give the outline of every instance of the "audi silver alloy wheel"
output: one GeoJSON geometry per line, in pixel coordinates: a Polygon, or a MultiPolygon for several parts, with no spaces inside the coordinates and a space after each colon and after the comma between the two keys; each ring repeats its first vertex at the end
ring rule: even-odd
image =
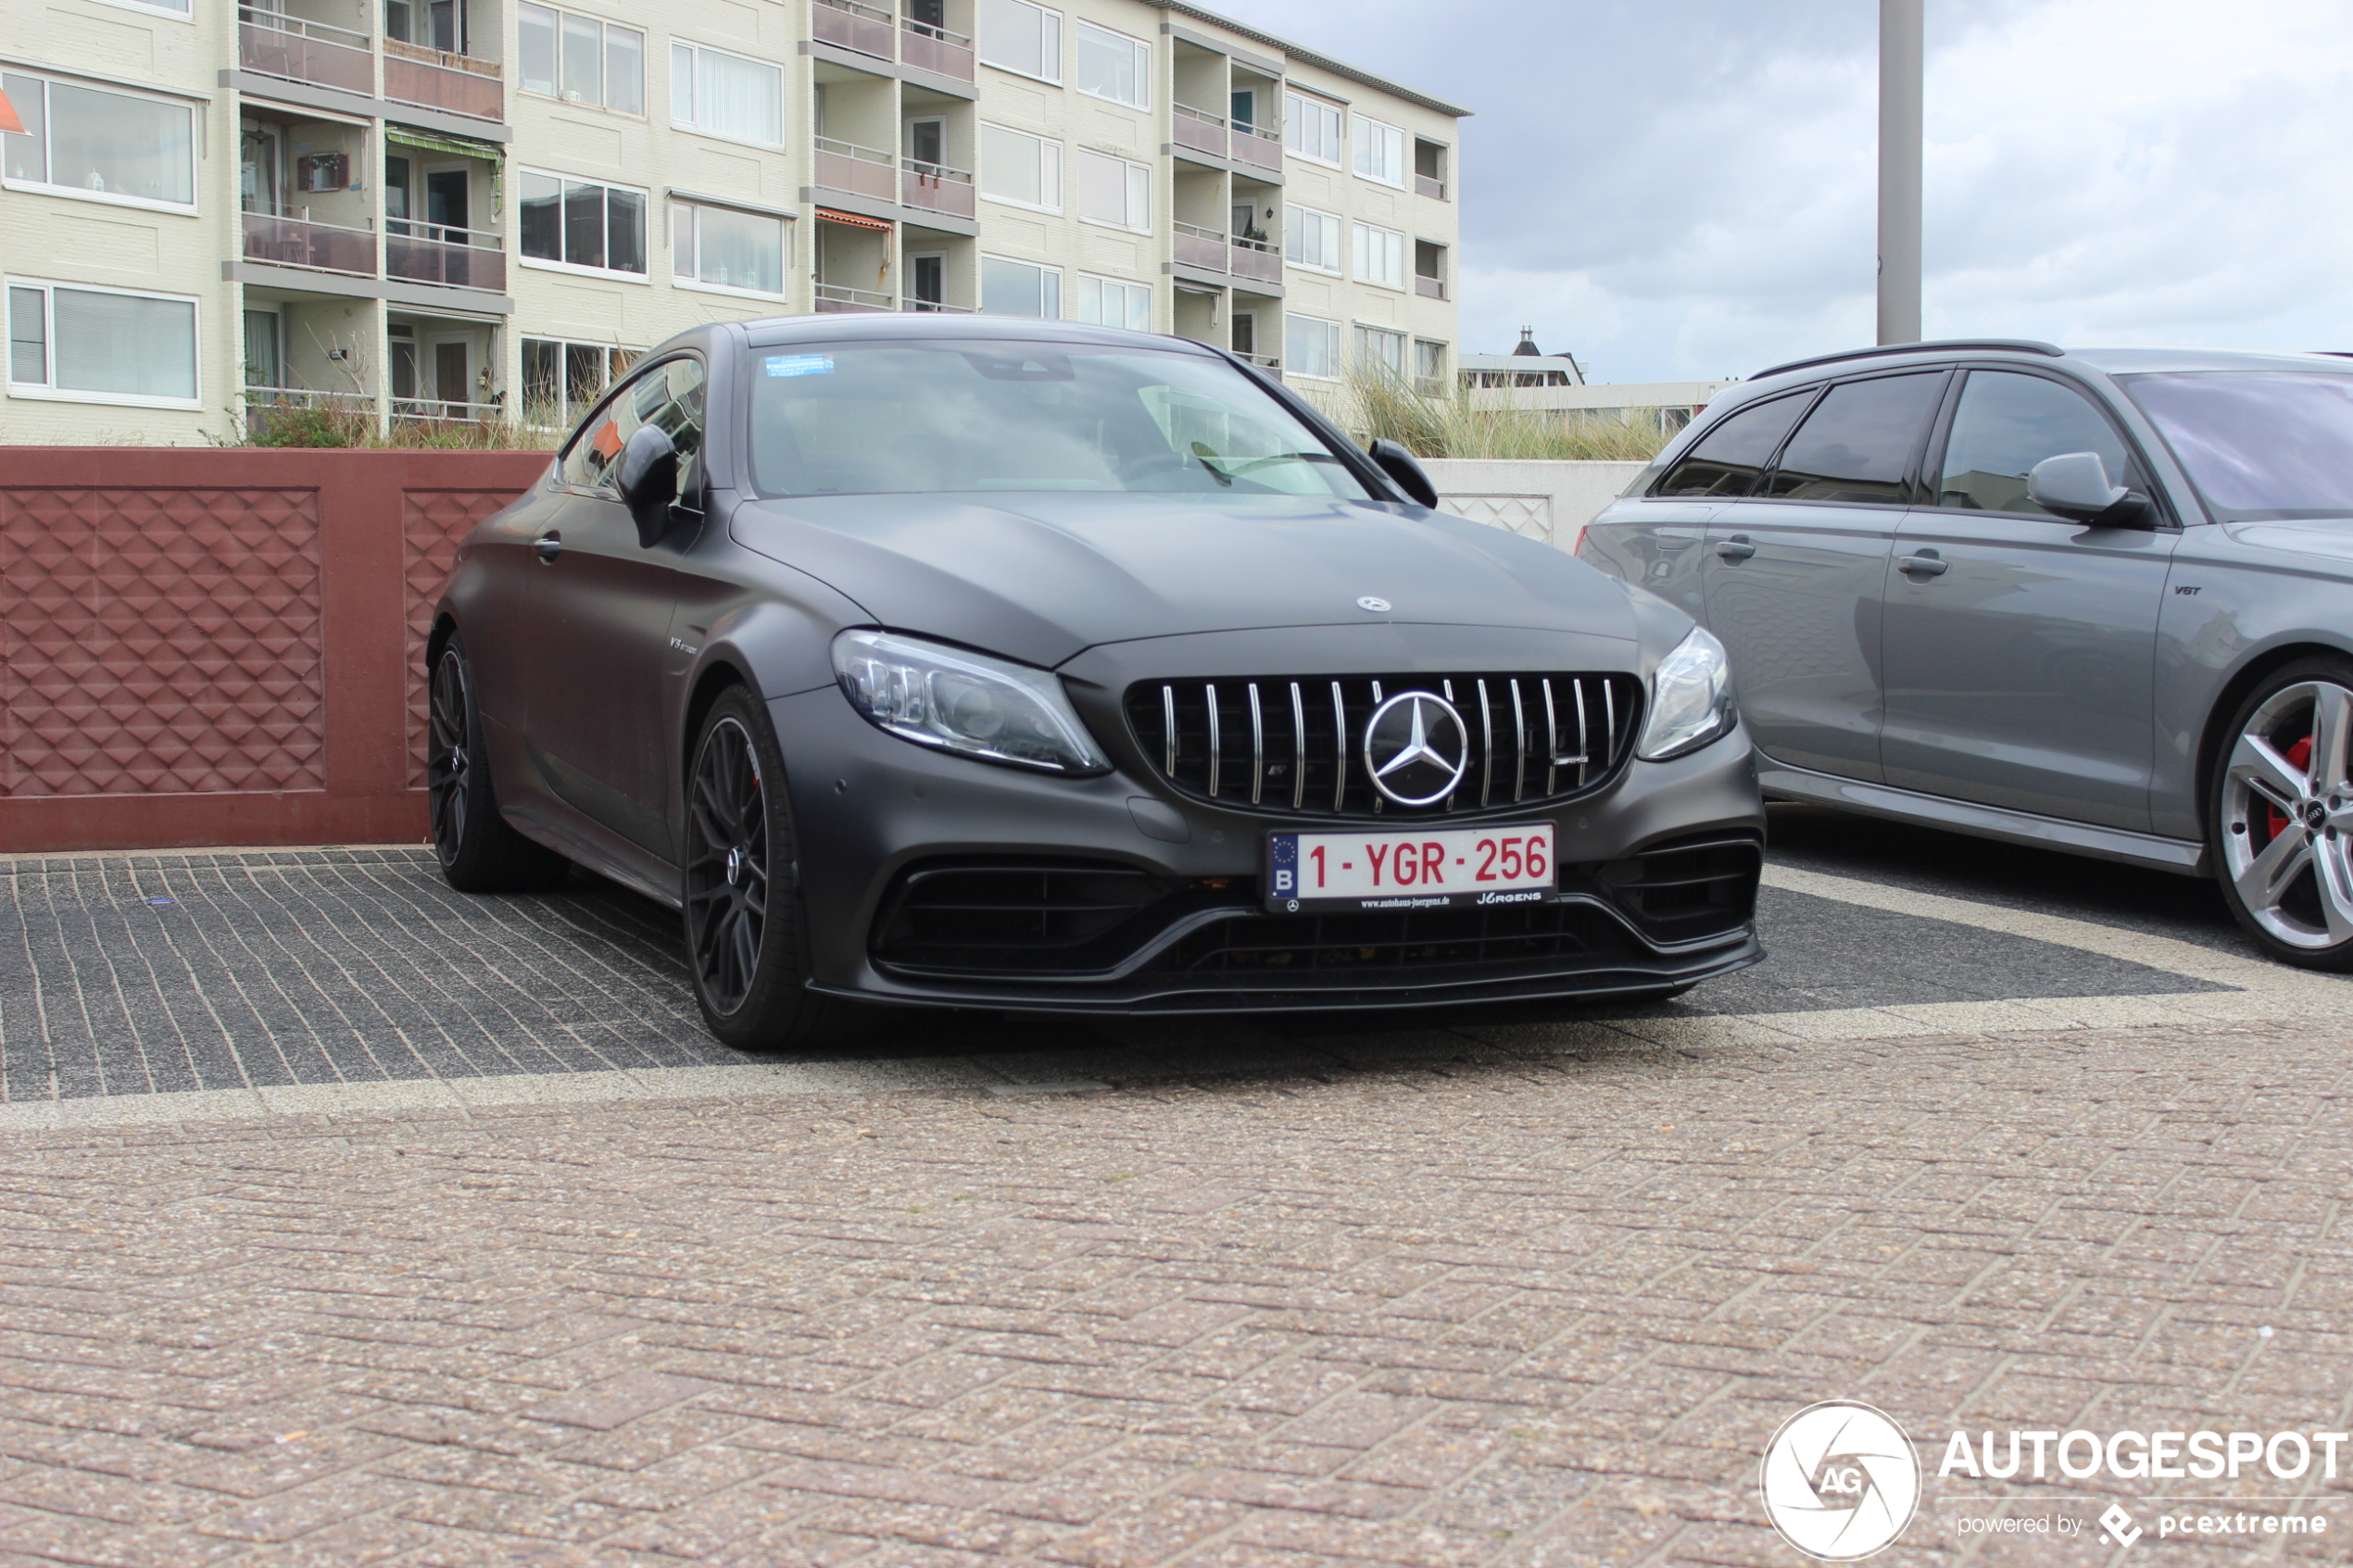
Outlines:
{"type": "Polygon", "coordinates": [[[690,784],[690,845],[685,894],[692,958],[702,990],[714,1010],[725,1015],[741,1010],[757,973],[770,907],[768,815],[757,748],[743,723],[729,716],[712,726],[697,759],[690,784]]]}
{"type": "Polygon", "coordinates": [[[444,651],[434,668],[429,696],[428,791],[431,826],[437,853],[445,866],[456,859],[463,845],[468,818],[470,770],[466,676],[462,658],[454,646],[444,651]]]}
{"type": "Polygon", "coordinates": [[[2224,872],[2242,908],[2261,931],[2289,947],[2317,951],[2353,942],[2353,863],[2347,860],[2353,836],[2353,780],[2348,780],[2347,739],[2353,736],[2353,692],[2331,680],[2307,680],[2284,686],[2266,699],[2244,726],[2228,759],[2222,792],[2224,872]]]}

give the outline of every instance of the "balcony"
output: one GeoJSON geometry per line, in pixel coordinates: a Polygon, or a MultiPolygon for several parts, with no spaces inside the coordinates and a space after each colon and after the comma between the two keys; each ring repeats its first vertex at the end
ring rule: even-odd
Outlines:
{"type": "Polygon", "coordinates": [[[1176,262],[1220,272],[1228,270],[1227,237],[1224,233],[1198,225],[1178,221],[1174,224],[1173,257],[1176,262]]]}
{"type": "Polygon", "coordinates": [[[1236,162],[1273,172],[1280,172],[1282,165],[1282,144],[1279,132],[1259,127],[1236,124],[1232,127],[1229,157],[1236,162]]]}
{"type": "Polygon", "coordinates": [[[375,95],[375,65],[367,34],[313,22],[241,5],[238,10],[238,56],[240,68],[250,72],[336,89],[369,97],[375,95]]]}
{"type": "Polygon", "coordinates": [[[1415,280],[1415,292],[1418,296],[1443,301],[1448,297],[1444,282],[1441,278],[1417,275],[1415,280]]]}
{"type": "Polygon", "coordinates": [[[243,213],[242,256],[248,261],[374,279],[378,272],[377,237],[374,232],[248,211],[243,213]]]}
{"type": "Polygon", "coordinates": [[[902,22],[901,59],[906,65],[967,82],[975,81],[975,58],[971,37],[908,19],[902,22]]]}
{"type": "Polygon", "coordinates": [[[506,411],[501,404],[410,397],[396,397],[391,400],[391,416],[394,420],[413,423],[498,423],[506,418],[506,411]]]}
{"type": "MultiPolygon", "coordinates": [[[[816,40],[884,60],[893,58],[893,32],[891,13],[856,0],[816,0],[812,8],[812,33],[816,40]]],[[[964,75],[970,79],[969,65],[964,75]]]]}
{"type": "MultiPolygon", "coordinates": [[[[897,301],[890,294],[819,282],[814,286],[814,307],[817,313],[848,313],[887,312],[897,309],[897,301]]],[[[948,307],[928,302],[925,307],[935,310],[948,307]]]]}
{"type": "Polygon", "coordinates": [[[1281,379],[1280,360],[1277,358],[1248,353],[1235,350],[1235,357],[1265,371],[1277,379],[1281,379]]]}
{"type": "Polygon", "coordinates": [[[1282,257],[1277,247],[1268,242],[1236,237],[1229,243],[1227,270],[1237,277],[1278,283],[1282,276],[1282,257]]]}
{"type": "Polygon", "coordinates": [[[968,219],[975,218],[976,210],[973,173],[946,166],[908,159],[901,169],[901,201],[904,206],[968,219]]]}
{"type": "Polygon", "coordinates": [[[391,101],[497,123],[504,120],[502,72],[498,65],[457,53],[424,48],[388,38],[384,41],[384,95],[391,101]]]}
{"type": "Polygon", "coordinates": [[[910,298],[904,302],[903,308],[911,312],[926,313],[975,313],[975,307],[936,301],[910,298]]]}
{"type": "Polygon", "coordinates": [[[1418,194],[1441,201],[1448,200],[1447,188],[1443,181],[1427,175],[1416,173],[1415,177],[1415,188],[1418,194]]]}
{"type": "Polygon", "coordinates": [[[814,182],[819,188],[852,193],[892,204],[898,200],[896,157],[887,152],[819,136],[815,138],[814,182]]]}
{"type": "Polygon", "coordinates": [[[1173,127],[1175,143],[1180,146],[1193,149],[1222,158],[1227,157],[1228,138],[1226,119],[1222,117],[1178,103],[1173,106],[1173,127]]]}
{"type": "Polygon", "coordinates": [[[507,261],[501,237],[495,233],[441,225],[410,224],[388,221],[384,242],[387,277],[403,281],[504,293],[507,286],[507,261]]]}

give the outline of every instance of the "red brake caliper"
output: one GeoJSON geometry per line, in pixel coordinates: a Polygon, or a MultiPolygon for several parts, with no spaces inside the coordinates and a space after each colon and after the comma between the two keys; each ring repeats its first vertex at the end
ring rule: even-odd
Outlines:
{"type": "MultiPolygon", "coordinates": [[[[2313,739],[2309,735],[2296,742],[2284,754],[2285,759],[2299,771],[2308,771],[2313,748],[2313,739]]],[[[2275,807],[2266,806],[2270,837],[2274,838],[2287,828],[2288,819],[2275,807]]]]}

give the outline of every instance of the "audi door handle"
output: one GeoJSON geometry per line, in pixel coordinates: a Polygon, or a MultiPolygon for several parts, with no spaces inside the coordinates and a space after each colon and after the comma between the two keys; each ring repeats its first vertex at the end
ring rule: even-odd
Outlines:
{"type": "Polygon", "coordinates": [[[1949,565],[1932,553],[1922,553],[1897,558],[1896,565],[1906,573],[1931,576],[1943,574],[1949,565]]]}
{"type": "Polygon", "coordinates": [[[538,554],[538,558],[543,564],[552,564],[560,552],[561,546],[560,533],[551,531],[532,542],[538,554]]]}
{"type": "Polygon", "coordinates": [[[1743,535],[1736,535],[1717,545],[1716,552],[1721,559],[1730,562],[1735,562],[1748,558],[1755,553],[1755,546],[1743,535]]]}

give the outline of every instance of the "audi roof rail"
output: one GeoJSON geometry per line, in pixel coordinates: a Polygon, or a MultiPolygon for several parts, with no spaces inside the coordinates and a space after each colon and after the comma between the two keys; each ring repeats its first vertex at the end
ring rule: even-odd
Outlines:
{"type": "Polygon", "coordinates": [[[1935,341],[1876,346],[1809,358],[1779,364],[1753,373],[1748,380],[1759,380],[1795,370],[1856,358],[1920,353],[1982,350],[2001,350],[2033,353],[2052,357],[2063,357],[2066,351],[2053,344],[2037,340],[1991,338],[1935,341]]]}

